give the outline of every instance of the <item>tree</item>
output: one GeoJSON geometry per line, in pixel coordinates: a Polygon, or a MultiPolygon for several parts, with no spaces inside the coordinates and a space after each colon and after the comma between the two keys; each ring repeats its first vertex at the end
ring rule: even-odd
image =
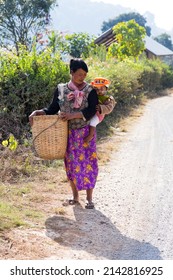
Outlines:
{"type": "Polygon", "coordinates": [[[61,52],[64,53],[66,49],[66,45],[67,45],[65,41],[64,34],[61,32],[53,30],[54,31],[49,32],[48,37],[49,42],[48,46],[52,48],[52,51],[53,53],[57,52],[57,51],[61,53],[61,52]]]}
{"type": "Polygon", "coordinates": [[[16,48],[17,54],[19,50],[19,45],[25,45],[28,49],[32,46],[33,37],[38,33],[43,30],[43,29],[50,19],[49,13],[51,8],[56,4],[57,0],[0,0],[0,45],[5,47],[12,46],[16,48]]]}
{"type": "Polygon", "coordinates": [[[131,57],[137,59],[144,50],[145,48],[144,38],[146,34],[145,28],[141,26],[133,20],[132,20],[125,22],[121,22],[114,26],[113,29],[113,33],[115,34],[116,40],[118,42],[111,44],[108,50],[108,55],[111,56],[116,56],[118,59],[123,60],[126,58],[131,57]]]}
{"type": "Polygon", "coordinates": [[[65,38],[67,42],[68,47],[67,48],[69,54],[73,57],[80,58],[82,55],[84,58],[88,57],[90,51],[94,48],[95,48],[94,39],[95,39],[94,36],[90,36],[90,35],[86,33],[81,32],[79,33],[75,33],[66,35],[65,38]]]}
{"type": "Polygon", "coordinates": [[[173,46],[171,36],[166,33],[164,33],[154,38],[154,40],[155,40],[164,46],[171,50],[173,50],[173,46]]]}
{"type": "Polygon", "coordinates": [[[109,29],[111,28],[120,22],[126,22],[130,20],[134,19],[139,25],[144,27],[148,36],[152,35],[151,34],[151,28],[148,26],[146,26],[147,21],[146,20],[143,16],[138,13],[133,12],[131,13],[125,13],[120,15],[114,19],[111,19],[106,22],[106,21],[103,22],[101,30],[104,32],[109,29]]]}

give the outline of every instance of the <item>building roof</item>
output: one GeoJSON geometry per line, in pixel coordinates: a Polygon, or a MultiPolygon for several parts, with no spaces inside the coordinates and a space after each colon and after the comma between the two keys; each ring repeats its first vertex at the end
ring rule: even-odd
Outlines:
{"type": "Polygon", "coordinates": [[[154,55],[159,56],[173,55],[173,52],[172,51],[161,44],[159,43],[155,40],[148,36],[146,36],[144,40],[145,40],[145,45],[147,50],[151,51],[154,55]]]}
{"type": "MultiPolygon", "coordinates": [[[[145,42],[146,50],[150,51],[152,53],[157,56],[165,56],[169,55],[173,56],[173,52],[167,48],[150,37],[148,36],[146,36],[144,40],[145,42]]],[[[110,45],[111,44],[116,41],[115,36],[113,33],[113,31],[111,27],[110,29],[105,32],[95,40],[95,43],[99,45],[102,44],[103,44],[108,48],[110,45]]]]}
{"type": "Polygon", "coordinates": [[[114,36],[113,31],[111,27],[110,29],[105,32],[101,35],[95,40],[95,44],[99,44],[97,45],[104,44],[107,48],[111,43],[115,42],[115,34],[114,36]]]}

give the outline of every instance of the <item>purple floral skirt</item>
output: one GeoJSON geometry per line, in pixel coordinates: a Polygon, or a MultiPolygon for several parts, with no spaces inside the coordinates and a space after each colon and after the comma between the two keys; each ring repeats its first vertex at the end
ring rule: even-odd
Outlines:
{"type": "Polygon", "coordinates": [[[65,157],[65,166],[68,179],[72,181],[75,185],[78,190],[85,190],[94,188],[96,183],[98,172],[98,164],[96,150],[96,132],[91,142],[85,143],[83,139],[88,135],[89,131],[89,126],[78,129],[70,129],[69,132],[68,142],[67,149],[65,157]]]}

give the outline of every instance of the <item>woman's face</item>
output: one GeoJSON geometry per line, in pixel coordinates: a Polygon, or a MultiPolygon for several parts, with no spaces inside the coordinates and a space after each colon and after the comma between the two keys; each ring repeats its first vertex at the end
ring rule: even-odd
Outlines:
{"type": "Polygon", "coordinates": [[[83,83],[87,75],[87,71],[86,73],[83,69],[79,69],[75,72],[71,71],[73,72],[71,72],[72,78],[73,83],[77,85],[79,85],[83,83]]]}

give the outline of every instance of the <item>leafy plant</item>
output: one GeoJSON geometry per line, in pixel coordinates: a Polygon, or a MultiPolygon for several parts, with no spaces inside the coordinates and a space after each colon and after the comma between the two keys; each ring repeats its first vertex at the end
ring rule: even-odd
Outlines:
{"type": "Polygon", "coordinates": [[[95,48],[94,40],[95,38],[94,36],[90,36],[90,35],[86,33],[81,32],[79,33],[75,33],[66,35],[65,38],[67,42],[68,47],[67,49],[69,54],[73,57],[79,58],[81,57],[85,58],[89,56],[90,51],[95,48]]]}
{"type": "Polygon", "coordinates": [[[132,57],[135,59],[139,58],[139,57],[143,52],[145,48],[145,44],[143,40],[146,35],[146,33],[145,28],[141,26],[133,20],[130,20],[126,22],[121,22],[114,26],[113,28],[113,32],[115,35],[117,42],[111,45],[110,45],[108,53],[109,57],[113,56],[117,57],[119,60],[123,60],[127,58],[132,57]]]}
{"type": "MultiPolygon", "coordinates": [[[[51,48],[46,49],[39,54],[34,46],[31,53],[23,46],[21,46],[19,51],[21,55],[17,56],[9,52],[4,51],[0,53],[0,97],[1,101],[0,106],[0,125],[3,134],[3,138],[6,138],[12,132],[16,138],[21,137],[26,130],[26,126],[28,123],[28,116],[33,110],[45,107],[50,101],[57,84],[69,80],[69,70],[67,65],[61,59],[59,52],[52,54],[51,48]]],[[[27,129],[29,131],[29,125],[27,129]]]]}
{"type": "Polygon", "coordinates": [[[15,151],[16,150],[18,145],[18,141],[15,139],[14,135],[11,134],[9,137],[9,139],[2,141],[2,144],[4,147],[8,147],[11,151],[15,151]]]}

